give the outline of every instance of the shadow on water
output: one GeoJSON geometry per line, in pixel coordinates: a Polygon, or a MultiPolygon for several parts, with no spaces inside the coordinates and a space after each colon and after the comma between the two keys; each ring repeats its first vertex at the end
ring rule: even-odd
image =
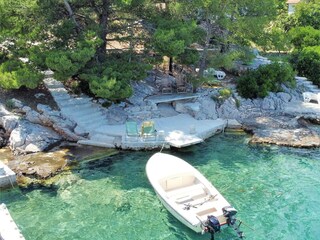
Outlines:
{"type": "Polygon", "coordinates": [[[128,190],[136,188],[146,187],[148,188],[150,187],[145,174],[145,168],[147,161],[155,151],[146,151],[148,152],[140,151],[139,152],[133,151],[122,151],[115,155],[98,159],[81,163],[75,168],[71,171],[76,175],[85,180],[92,181],[105,178],[107,177],[116,178],[122,189],[128,190]]]}

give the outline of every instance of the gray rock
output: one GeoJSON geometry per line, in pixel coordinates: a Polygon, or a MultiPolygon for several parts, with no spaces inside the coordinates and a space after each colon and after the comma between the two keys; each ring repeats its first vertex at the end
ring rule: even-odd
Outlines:
{"type": "Polygon", "coordinates": [[[28,132],[21,126],[20,126],[16,128],[11,132],[10,137],[9,139],[10,143],[9,145],[12,150],[14,150],[19,147],[23,146],[25,144],[25,140],[27,136],[28,132]]]}
{"type": "Polygon", "coordinates": [[[235,99],[233,98],[228,98],[228,99],[224,101],[222,105],[217,110],[219,118],[230,119],[237,119],[241,118],[240,115],[239,109],[237,108],[235,99]]]}
{"type": "Polygon", "coordinates": [[[36,99],[37,98],[38,99],[43,97],[46,95],[42,93],[38,93],[34,95],[36,99]]]}
{"type": "Polygon", "coordinates": [[[203,97],[198,100],[200,104],[201,111],[196,114],[195,117],[195,118],[200,120],[209,119],[216,119],[218,118],[217,114],[218,115],[216,108],[216,103],[209,97],[203,97]]]}
{"type": "Polygon", "coordinates": [[[228,119],[227,122],[227,128],[232,129],[240,129],[242,128],[242,124],[237,121],[238,120],[232,119],[228,119]]]}
{"type": "Polygon", "coordinates": [[[74,133],[80,136],[86,137],[86,135],[87,137],[89,133],[83,129],[83,128],[78,125],[77,125],[74,130],[74,133]]]}
{"type": "Polygon", "coordinates": [[[250,142],[255,143],[264,143],[296,147],[303,147],[307,148],[316,147],[320,147],[320,137],[316,133],[311,130],[304,128],[297,129],[274,129],[260,130],[256,131],[250,142]]]}
{"type": "Polygon", "coordinates": [[[14,108],[22,109],[24,105],[22,102],[23,101],[17,100],[19,99],[12,98],[11,101],[13,105],[13,109],[14,108]]]}
{"type": "Polygon", "coordinates": [[[7,111],[4,105],[0,103],[0,117],[7,115],[13,114],[11,112],[7,111]]]}
{"type": "Polygon", "coordinates": [[[9,134],[16,128],[20,120],[20,117],[15,115],[5,115],[7,116],[0,117],[0,124],[6,131],[9,134]]]}
{"type": "Polygon", "coordinates": [[[25,152],[30,153],[40,152],[41,151],[41,147],[38,145],[36,145],[32,143],[28,144],[25,148],[25,152]]]}
{"type": "Polygon", "coordinates": [[[40,125],[31,123],[27,121],[20,121],[18,126],[11,132],[9,140],[9,146],[14,152],[19,154],[23,153],[27,153],[34,149],[37,151],[43,151],[47,149],[52,145],[56,143],[62,139],[57,133],[50,129],[40,125]]]}
{"type": "Polygon", "coordinates": [[[281,92],[277,93],[276,92],[276,96],[282,100],[283,102],[287,103],[291,101],[292,97],[289,93],[281,92]]]}
{"type": "Polygon", "coordinates": [[[5,147],[8,141],[8,135],[6,133],[5,129],[0,127],[0,148],[5,147]]]}
{"type": "Polygon", "coordinates": [[[267,110],[275,110],[276,108],[274,100],[272,97],[267,97],[263,99],[261,106],[262,109],[267,110]]]}
{"type": "MultiPolygon", "coordinates": [[[[38,112],[31,110],[31,107],[30,110],[27,111],[25,116],[26,120],[27,120],[33,123],[37,124],[41,124],[42,122],[40,118],[41,115],[38,112]]],[[[28,107],[24,107],[24,111],[25,110],[26,110],[25,108],[30,108],[28,107]]]]}

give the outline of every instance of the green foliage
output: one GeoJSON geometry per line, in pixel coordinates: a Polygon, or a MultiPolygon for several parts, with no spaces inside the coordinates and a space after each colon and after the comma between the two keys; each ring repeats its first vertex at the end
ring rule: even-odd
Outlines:
{"type": "Polygon", "coordinates": [[[14,109],[15,105],[14,101],[12,99],[8,99],[5,103],[6,108],[10,110],[14,109]]]}
{"type": "Polygon", "coordinates": [[[193,88],[194,93],[195,92],[197,88],[201,86],[207,79],[204,77],[199,77],[193,74],[187,74],[186,77],[187,81],[191,83],[193,88]]]}
{"type": "Polygon", "coordinates": [[[46,64],[50,69],[54,71],[54,76],[59,80],[64,81],[73,76],[77,74],[87,63],[95,54],[95,50],[88,48],[80,48],[80,49],[64,51],[53,51],[49,53],[46,59],[46,64]]]}
{"type": "Polygon", "coordinates": [[[303,49],[304,47],[311,46],[315,46],[320,45],[320,30],[317,30],[310,26],[306,27],[298,27],[291,29],[290,33],[291,37],[292,40],[291,40],[295,48],[299,50],[303,49]]]}
{"type": "Polygon", "coordinates": [[[296,26],[303,26],[307,27],[309,26],[320,30],[320,4],[319,0],[311,0],[307,1],[302,1],[298,4],[297,5],[295,9],[295,14],[294,12],[293,16],[295,20],[296,26]]]}
{"type": "Polygon", "coordinates": [[[88,75],[89,79],[88,78],[90,89],[97,97],[101,97],[104,98],[114,101],[127,98],[131,96],[132,95],[132,91],[131,86],[127,83],[123,81],[118,80],[115,78],[108,78],[107,76],[101,77],[96,76],[92,75],[88,75]]]}
{"type": "Polygon", "coordinates": [[[192,65],[198,62],[200,57],[199,54],[200,53],[196,50],[190,49],[185,49],[183,53],[179,54],[175,59],[177,62],[183,65],[192,65]]]}
{"type": "Polygon", "coordinates": [[[290,65],[286,64],[273,63],[268,65],[264,65],[260,67],[256,70],[247,72],[247,73],[239,78],[237,84],[237,89],[239,93],[242,97],[249,98],[255,98],[259,97],[263,98],[267,96],[269,92],[278,92],[282,90],[281,85],[284,84],[288,85],[290,88],[295,86],[294,72],[290,65]]]}
{"type": "Polygon", "coordinates": [[[219,90],[219,94],[221,98],[226,99],[230,97],[232,93],[230,89],[226,88],[223,88],[219,90]]]}
{"type": "Polygon", "coordinates": [[[42,80],[43,76],[42,74],[34,70],[30,67],[30,65],[25,64],[17,60],[10,60],[0,65],[0,87],[1,87],[5,89],[17,89],[23,86],[30,88],[36,88],[42,80]]]}
{"type": "Polygon", "coordinates": [[[302,51],[294,55],[295,64],[294,62],[294,64],[296,68],[300,75],[304,76],[311,80],[315,85],[316,83],[319,87],[320,85],[320,46],[314,46],[310,47],[306,47],[302,49],[302,51]]]}
{"type": "Polygon", "coordinates": [[[99,97],[105,98],[114,101],[121,100],[130,97],[132,94],[132,90],[130,84],[130,80],[137,80],[142,79],[146,77],[146,71],[152,69],[150,65],[142,63],[138,58],[134,56],[129,53],[125,53],[121,54],[116,54],[110,55],[108,60],[102,64],[96,64],[89,67],[91,68],[87,68],[85,72],[79,76],[82,79],[89,82],[89,86],[92,93],[99,97]]]}
{"type": "Polygon", "coordinates": [[[192,21],[183,21],[167,19],[159,19],[157,23],[157,28],[153,36],[153,42],[155,50],[162,56],[175,57],[181,55],[180,60],[184,53],[189,56],[191,60],[195,57],[195,53],[191,51],[185,53],[186,47],[188,47],[199,34],[196,24],[192,21]],[[193,33],[197,33],[197,35],[193,35],[193,33]]]}
{"type": "Polygon", "coordinates": [[[281,51],[289,51],[292,47],[290,40],[290,38],[286,32],[282,29],[281,28],[273,27],[270,31],[265,38],[266,39],[265,44],[261,47],[265,50],[271,50],[280,52],[281,51]]]}
{"type": "Polygon", "coordinates": [[[216,53],[209,53],[208,60],[209,61],[208,66],[216,68],[220,68],[231,69],[233,65],[233,62],[238,55],[234,52],[226,53],[214,52],[216,53]]]}
{"type": "Polygon", "coordinates": [[[213,94],[211,97],[211,99],[215,101],[220,104],[221,104],[232,95],[232,93],[230,89],[228,88],[223,88],[219,89],[219,90],[217,94],[213,94]]]}
{"type": "Polygon", "coordinates": [[[171,29],[168,30],[164,29],[159,29],[155,32],[154,37],[154,41],[155,47],[158,52],[163,54],[165,56],[176,56],[184,52],[185,46],[185,41],[182,39],[177,39],[177,37],[175,31],[171,29]]]}

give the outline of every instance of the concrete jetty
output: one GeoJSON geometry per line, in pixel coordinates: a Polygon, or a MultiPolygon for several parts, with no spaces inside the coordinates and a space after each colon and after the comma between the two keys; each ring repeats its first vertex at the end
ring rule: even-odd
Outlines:
{"type": "Polygon", "coordinates": [[[25,240],[24,236],[23,236],[15,223],[12,218],[5,204],[1,203],[3,204],[0,204],[0,229],[0,240],[25,240]]]}
{"type": "Polygon", "coordinates": [[[7,166],[0,161],[0,189],[8,188],[13,187],[16,183],[16,174],[7,166]]]}
{"type": "Polygon", "coordinates": [[[123,149],[131,149],[135,150],[153,148],[160,148],[163,146],[167,148],[171,146],[179,148],[185,147],[199,143],[219,132],[223,131],[228,121],[222,119],[210,120],[197,120],[186,114],[180,114],[175,116],[164,118],[160,118],[150,119],[155,123],[155,127],[157,131],[157,135],[154,139],[134,138],[127,138],[125,132],[126,130],[125,125],[108,125],[102,126],[96,130],[105,135],[117,137],[119,146],[123,149]]]}

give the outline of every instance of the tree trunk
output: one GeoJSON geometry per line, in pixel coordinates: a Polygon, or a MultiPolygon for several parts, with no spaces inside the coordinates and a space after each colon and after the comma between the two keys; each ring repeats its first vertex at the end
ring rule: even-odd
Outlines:
{"type": "Polygon", "coordinates": [[[207,58],[209,45],[211,36],[211,25],[209,20],[207,17],[206,22],[206,38],[204,47],[200,61],[199,71],[198,76],[201,77],[203,76],[203,73],[206,66],[206,62],[207,58]]]}
{"type": "Polygon", "coordinates": [[[74,13],[70,5],[67,0],[64,0],[64,4],[68,12],[70,17],[76,26],[76,31],[79,32],[80,32],[80,26],[76,20],[74,14],[74,13]]]}
{"type": "Polygon", "coordinates": [[[102,6],[102,10],[100,14],[99,23],[100,28],[101,30],[100,37],[103,42],[102,45],[98,48],[97,52],[98,56],[98,60],[101,62],[104,61],[106,53],[107,43],[107,38],[106,38],[108,31],[108,20],[110,12],[110,4],[111,6],[110,0],[103,0],[102,6]]]}
{"type": "Polygon", "coordinates": [[[173,57],[169,57],[169,74],[173,74],[173,57]]]}

